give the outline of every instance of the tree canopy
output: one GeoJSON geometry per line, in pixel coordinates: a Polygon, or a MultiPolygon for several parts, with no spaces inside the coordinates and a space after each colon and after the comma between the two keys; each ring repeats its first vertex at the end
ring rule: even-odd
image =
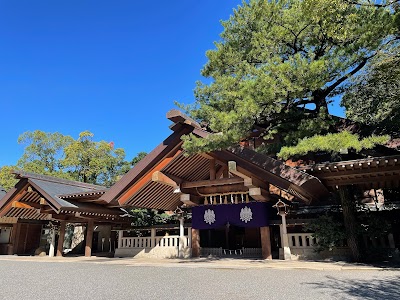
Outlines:
{"type": "Polygon", "coordinates": [[[63,167],[65,168],[72,178],[79,181],[108,186],[112,185],[116,180],[117,176],[120,175],[126,162],[124,161],[125,157],[125,151],[121,148],[114,148],[114,144],[103,141],[95,142],[93,139],[94,134],[88,131],[80,132],[79,138],[68,145],[64,150],[65,158],[60,161],[63,167]]]}
{"type": "Polygon", "coordinates": [[[238,7],[228,21],[222,22],[224,29],[221,35],[221,40],[215,43],[216,49],[207,51],[208,61],[202,70],[202,75],[209,79],[209,83],[198,82],[195,91],[195,103],[191,105],[180,105],[194,118],[206,124],[210,130],[218,134],[202,140],[192,135],[184,138],[184,147],[188,152],[207,151],[224,148],[238,142],[257,129],[267,140],[273,136],[276,142],[283,146],[293,146],[301,139],[319,134],[334,132],[334,121],[329,114],[328,107],[334,97],[342,94],[346,85],[351,77],[359,73],[373,58],[395,46],[397,42],[398,26],[399,18],[396,10],[385,2],[380,1],[373,5],[364,1],[328,0],[278,0],[274,1],[252,0],[238,7]]]}
{"type": "Polygon", "coordinates": [[[99,141],[94,141],[94,134],[88,131],[81,132],[78,139],[58,133],[48,133],[38,130],[32,132],[28,131],[20,135],[18,139],[19,143],[25,145],[24,153],[18,161],[17,166],[4,166],[0,168],[0,185],[7,190],[14,186],[16,181],[11,173],[14,170],[23,170],[29,172],[96,184],[107,186],[111,186],[115,182],[142,158],[147,154],[139,151],[138,155],[129,162],[125,160],[125,151],[121,148],[115,148],[113,142],[99,141]]]}
{"type": "Polygon", "coordinates": [[[365,71],[355,78],[352,83],[348,88],[342,100],[342,104],[346,109],[346,116],[351,119],[356,121],[373,127],[375,132],[380,133],[388,133],[398,135],[398,131],[400,124],[400,46],[389,52],[383,53],[375,58],[365,71]]]}

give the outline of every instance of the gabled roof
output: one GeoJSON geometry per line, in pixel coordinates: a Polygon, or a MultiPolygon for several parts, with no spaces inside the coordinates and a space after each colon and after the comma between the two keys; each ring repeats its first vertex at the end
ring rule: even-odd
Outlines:
{"type": "Polygon", "coordinates": [[[101,217],[115,216],[125,214],[119,209],[106,207],[105,203],[97,199],[108,189],[102,186],[73,181],[54,177],[19,171],[14,173],[19,181],[14,188],[9,191],[0,201],[0,216],[16,217],[23,219],[33,219],[40,220],[51,219],[51,217],[60,214],[70,214],[74,215],[77,213],[89,216],[93,215],[101,217]]]}
{"type": "Polygon", "coordinates": [[[6,191],[1,185],[0,188],[0,200],[6,195],[6,191]]]}
{"type": "MultiPolygon", "coordinates": [[[[197,181],[209,179],[209,160],[200,154],[187,156],[182,148],[181,136],[191,133],[202,138],[206,138],[211,134],[201,128],[199,124],[178,111],[174,110],[167,113],[167,118],[175,123],[170,127],[174,132],[142,160],[103,195],[100,199],[115,205],[142,207],[172,210],[181,205],[179,193],[172,193],[174,188],[152,181],[152,174],[157,171],[165,173],[173,177],[182,179],[186,181],[197,181]]],[[[219,161],[226,165],[229,160],[237,161],[241,167],[265,183],[271,183],[299,198],[308,202],[315,200],[328,192],[318,179],[311,175],[287,166],[282,162],[248,149],[239,147],[210,153],[217,159],[217,167],[219,161]]]]}

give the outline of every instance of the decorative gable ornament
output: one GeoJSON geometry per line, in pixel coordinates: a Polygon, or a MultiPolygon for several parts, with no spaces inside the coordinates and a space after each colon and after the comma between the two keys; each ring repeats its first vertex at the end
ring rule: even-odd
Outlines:
{"type": "Polygon", "coordinates": [[[216,221],[216,219],[215,212],[211,209],[207,209],[204,213],[204,220],[206,223],[210,225],[216,221]]]}
{"type": "Polygon", "coordinates": [[[253,214],[250,208],[246,206],[247,207],[242,208],[240,212],[240,219],[241,221],[246,223],[252,220],[253,218],[253,214]]]}

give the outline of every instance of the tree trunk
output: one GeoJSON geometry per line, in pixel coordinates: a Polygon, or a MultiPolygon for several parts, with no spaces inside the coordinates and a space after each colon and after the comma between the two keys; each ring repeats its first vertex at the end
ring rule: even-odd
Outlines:
{"type": "Polygon", "coordinates": [[[353,261],[359,262],[361,259],[360,249],[358,241],[357,231],[356,212],[355,201],[352,196],[349,186],[339,186],[339,192],[343,214],[347,238],[347,242],[352,254],[353,261]]]}

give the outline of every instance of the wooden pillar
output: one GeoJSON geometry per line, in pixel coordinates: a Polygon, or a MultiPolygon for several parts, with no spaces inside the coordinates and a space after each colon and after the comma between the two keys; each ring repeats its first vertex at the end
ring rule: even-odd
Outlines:
{"type": "Polygon", "coordinates": [[[180,223],[179,230],[179,257],[182,258],[184,257],[184,250],[186,246],[184,232],[184,218],[182,217],[179,218],[180,223]]]}
{"type": "Polygon", "coordinates": [[[93,220],[89,220],[87,225],[86,236],[85,255],[86,257],[90,257],[92,253],[92,245],[94,226],[94,222],[93,220]]]}
{"type": "Polygon", "coordinates": [[[270,260],[272,259],[271,246],[270,234],[270,230],[269,226],[264,226],[266,227],[260,227],[261,242],[262,248],[262,255],[263,259],[267,259],[270,260]]]}
{"type": "Polygon", "coordinates": [[[281,248],[283,252],[282,254],[283,254],[282,258],[285,260],[291,260],[291,252],[289,244],[289,240],[287,232],[286,215],[286,213],[281,213],[282,225],[280,226],[281,236],[281,248]]]}
{"type": "Polygon", "coordinates": [[[18,252],[19,232],[20,225],[19,223],[15,223],[14,225],[13,223],[13,227],[11,235],[12,235],[11,238],[12,247],[10,247],[8,254],[10,255],[19,253],[18,252]]]}
{"type": "Polygon", "coordinates": [[[215,159],[210,159],[209,164],[210,162],[210,180],[212,180],[216,179],[216,168],[215,159]]]}
{"type": "Polygon", "coordinates": [[[200,255],[200,234],[199,229],[193,229],[192,227],[192,240],[191,238],[192,244],[192,257],[199,257],[200,255]]]}
{"type": "Polygon", "coordinates": [[[392,233],[389,233],[388,238],[389,244],[389,248],[394,249],[396,248],[395,245],[394,237],[392,233]]]}
{"type": "Polygon", "coordinates": [[[62,256],[63,254],[63,247],[65,235],[66,223],[66,221],[60,221],[60,230],[59,235],[57,248],[57,252],[56,256],[62,256]]]}
{"type": "Polygon", "coordinates": [[[122,248],[123,246],[122,242],[123,234],[123,230],[119,230],[118,233],[118,248],[122,248]]]}
{"type": "Polygon", "coordinates": [[[49,257],[54,257],[55,251],[55,243],[56,235],[56,231],[53,227],[51,230],[51,238],[49,252],[49,257]]]}
{"type": "Polygon", "coordinates": [[[152,228],[151,231],[151,240],[150,247],[155,247],[156,245],[156,228],[152,228]]]}

